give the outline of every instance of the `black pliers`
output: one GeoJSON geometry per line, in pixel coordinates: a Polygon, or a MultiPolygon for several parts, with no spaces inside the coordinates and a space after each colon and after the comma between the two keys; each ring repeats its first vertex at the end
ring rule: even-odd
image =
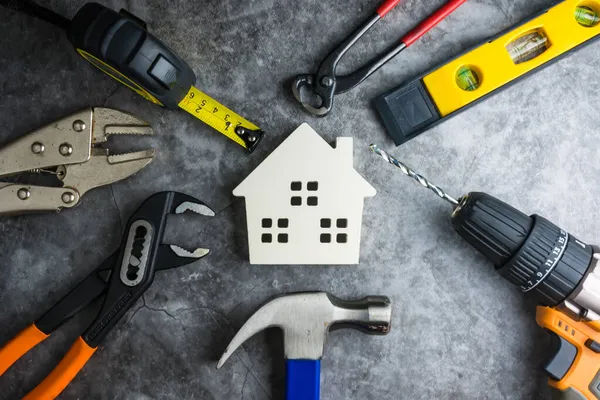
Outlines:
{"type": "Polygon", "coordinates": [[[175,192],[162,192],[149,197],[129,220],[119,249],[113,254],[40,318],[0,349],[0,376],[19,358],[46,338],[68,320],[97,299],[104,298],[102,307],[95,320],[78,339],[58,365],[39,385],[24,398],[30,400],[55,399],[75,377],[94,353],[100,343],[110,331],[152,284],[156,271],[174,268],[189,264],[208,254],[209,250],[201,249],[190,252],[178,246],[162,244],[168,214],[179,214],[190,211],[209,216],[215,216],[214,211],[200,201],[190,196],[175,192]]]}
{"type": "Polygon", "coordinates": [[[296,77],[292,88],[295,97],[307,111],[316,116],[325,116],[331,111],[335,94],[340,94],[350,90],[362,82],[402,51],[411,45],[465,2],[467,0],[451,0],[402,38],[399,44],[393,47],[387,52],[361,68],[345,76],[336,76],[336,69],[339,62],[349,49],[370,29],[400,2],[400,0],[387,0],[382,3],[373,16],[349,36],[322,61],[316,74],[303,74],[296,77]]]}

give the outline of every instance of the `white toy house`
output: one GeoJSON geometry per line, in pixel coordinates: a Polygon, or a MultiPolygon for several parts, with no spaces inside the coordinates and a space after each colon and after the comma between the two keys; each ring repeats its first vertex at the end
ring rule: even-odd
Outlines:
{"type": "Polygon", "coordinates": [[[364,198],[374,196],[376,191],[353,167],[353,139],[346,137],[337,138],[336,147],[332,147],[306,123],[298,128],[271,154],[233,191],[234,196],[245,197],[247,218],[250,264],[358,264],[359,258],[363,205],[364,198]]]}

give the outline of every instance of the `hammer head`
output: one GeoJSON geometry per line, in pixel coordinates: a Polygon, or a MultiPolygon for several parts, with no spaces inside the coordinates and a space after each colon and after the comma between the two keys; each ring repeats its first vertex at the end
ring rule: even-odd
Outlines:
{"type": "Polygon", "coordinates": [[[296,359],[317,360],[322,358],[325,339],[328,332],[333,329],[346,328],[358,329],[368,334],[383,335],[387,334],[391,327],[391,302],[389,298],[381,296],[372,296],[356,301],[347,301],[339,299],[327,293],[303,293],[288,295],[274,299],[257,311],[246,323],[235,336],[218,363],[219,369],[238,347],[255,334],[270,327],[277,327],[282,329],[284,333],[285,358],[290,359],[296,359]]]}

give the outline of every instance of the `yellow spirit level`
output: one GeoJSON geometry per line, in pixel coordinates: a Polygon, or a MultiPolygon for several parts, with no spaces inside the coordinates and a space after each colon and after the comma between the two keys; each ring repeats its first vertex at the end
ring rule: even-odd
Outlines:
{"type": "Polygon", "coordinates": [[[600,0],[564,0],[558,4],[511,28],[472,50],[433,70],[375,99],[375,106],[388,132],[398,146],[425,131],[501,90],[597,39],[600,32],[600,0]]]}

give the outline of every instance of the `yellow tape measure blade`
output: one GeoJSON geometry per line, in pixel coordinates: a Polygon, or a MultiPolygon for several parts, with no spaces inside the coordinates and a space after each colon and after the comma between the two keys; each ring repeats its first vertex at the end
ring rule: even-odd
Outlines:
{"type": "Polygon", "coordinates": [[[183,100],[179,103],[179,107],[186,111],[251,152],[253,151],[260,141],[263,135],[263,131],[257,126],[210,97],[195,87],[191,87],[188,93],[183,100]]]}

